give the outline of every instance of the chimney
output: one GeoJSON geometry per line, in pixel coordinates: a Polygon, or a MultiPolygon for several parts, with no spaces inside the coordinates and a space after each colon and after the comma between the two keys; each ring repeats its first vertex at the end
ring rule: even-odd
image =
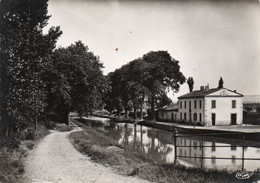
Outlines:
{"type": "Polygon", "coordinates": [[[206,87],[205,85],[205,89],[206,91],[209,90],[209,85],[208,83],[206,87]]]}
{"type": "Polygon", "coordinates": [[[235,89],[234,92],[237,92],[235,89]]]}
{"type": "Polygon", "coordinates": [[[204,91],[204,86],[201,86],[200,89],[202,91],[204,91]]]}

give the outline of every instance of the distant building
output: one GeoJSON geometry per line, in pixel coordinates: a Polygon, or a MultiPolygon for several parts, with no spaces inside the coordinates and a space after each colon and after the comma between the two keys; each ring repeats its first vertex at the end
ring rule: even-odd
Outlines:
{"type": "Polygon", "coordinates": [[[163,121],[171,121],[169,122],[177,121],[178,119],[178,106],[177,104],[173,105],[175,104],[168,106],[167,106],[163,108],[157,110],[157,117],[158,119],[156,120],[163,121]]]}
{"type": "Polygon", "coordinates": [[[199,123],[204,126],[230,125],[241,125],[243,120],[243,95],[234,91],[224,88],[215,88],[211,89],[207,86],[200,89],[201,90],[196,90],[190,93],[178,97],[178,119],[182,121],[194,122],[199,123]]]}

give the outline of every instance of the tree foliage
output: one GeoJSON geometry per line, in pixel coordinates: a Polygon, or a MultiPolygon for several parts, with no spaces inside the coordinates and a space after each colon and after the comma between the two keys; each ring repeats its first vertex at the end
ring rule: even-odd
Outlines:
{"type": "Polygon", "coordinates": [[[189,77],[187,80],[187,83],[189,87],[189,91],[192,92],[193,90],[194,82],[193,77],[189,77]]]}
{"type": "Polygon", "coordinates": [[[99,57],[90,52],[87,46],[86,46],[81,42],[79,41],[66,48],[60,48],[54,51],[54,53],[50,56],[49,60],[48,69],[45,75],[45,80],[49,89],[48,94],[48,110],[53,110],[62,117],[62,118],[65,123],[69,111],[78,111],[82,115],[91,112],[99,107],[102,103],[106,93],[109,89],[108,83],[102,72],[103,65],[99,62],[99,57]]]}
{"type": "Polygon", "coordinates": [[[0,77],[1,81],[0,83],[1,119],[2,117],[1,123],[6,125],[13,124],[20,126],[32,122],[34,117],[44,110],[46,104],[45,100],[46,96],[45,87],[46,86],[42,79],[42,74],[46,64],[45,59],[47,55],[51,53],[55,46],[57,39],[61,34],[59,27],[52,27],[47,34],[43,34],[43,28],[45,27],[50,16],[47,15],[47,4],[48,0],[2,0],[0,3],[0,55],[0,77]]]}
{"type": "Polygon", "coordinates": [[[151,107],[152,115],[154,115],[153,113],[155,108],[168,103],[169,99],[166,94],[167,91],[172,90],[175,92],[179,90],[180,85],[185,81],[185,77],[183,75],[180,70],[179,62],[171,57],[167,51],[151,51],[142,57],[132,61],[118,69],[108,75],[111,81],[111,85],[112,89],[110,96],[113,98],[120,97],[126,112],[127,112],[127,105],[129,100],[131,100],[134,108],[142,109],[144,102],[145,97],[149,98],[149,102],[151,107]]]}

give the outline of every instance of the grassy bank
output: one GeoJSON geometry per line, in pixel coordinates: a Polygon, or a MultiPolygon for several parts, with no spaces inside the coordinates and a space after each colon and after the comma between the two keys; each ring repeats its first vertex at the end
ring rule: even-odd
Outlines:
{"type": "Polygon", "coordinates": [[[0,182],[5,183],[17,183],[22,182],[22,178],[24,171],[24,160],[28,154],[29,151],[33,149],[35,145],[41,138],[45,136],[49,133],[47,129],[43,123],[39,122],[37,127],[37,131],[36,131],[32,128],[27,128],[14,135],[12,138],[6,138],[0,139],[0,182]]]}
{"type": "MultiPolygon", "coordinates": [[[[85,130],[80,132],[75,132],[70,135],[70,138],[75,147],[81,152],[86,155],[90,156],[93,161],[108,166],[115,168],[119,173],[128,176],[138,176],[141,178],[148,180],[152,182],[168,183],[177,182],[221,182],[248,182],[245,180],[241,181],[235,178],[235,174],[230,173],[222,171],[208,170],[208,171],[196,168],[189,168],[179,165],[154,163],[154,161],[147,158],[142,152],[132,148],[131,146],[127,146],[123,147],[120,145],[113,139],[106,136],[101,132],[80,123],[76,123],[80,126],[85,130]]],[[[252,183],[252,179],[247,181],[252,183]]]]}
{"type": "Polygon", "coordinates": [[[37,125],[37,131],[29,127],[15,135],[14,137],[10,138],[6,138],[0,139],[0,183],[18,183],[23,182],[24,165],[24,161],[28,154],[36,145],[39,141],[49,133],[49,129],[60,131],[69,131],[73,129],[67,125],[54,123],[54,122],[49,121],[47,122],[39,122],[37,125]]]}

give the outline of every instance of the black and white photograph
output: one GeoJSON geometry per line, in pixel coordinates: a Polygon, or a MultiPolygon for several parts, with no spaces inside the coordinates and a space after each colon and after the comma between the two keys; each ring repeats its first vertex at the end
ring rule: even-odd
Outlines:
{"type": "Polygon", "coordinates": [[[0,0],[0,183],[210,183],[260,183],[260,0],[0,0]]]}

